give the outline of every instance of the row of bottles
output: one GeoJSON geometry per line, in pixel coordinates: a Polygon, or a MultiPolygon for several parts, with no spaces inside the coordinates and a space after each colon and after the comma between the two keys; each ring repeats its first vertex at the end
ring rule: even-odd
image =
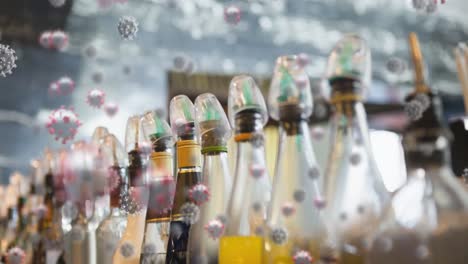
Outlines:
{"type": "Polygon", "coordinates": [[[372,152],[363,101],[371,79],[371,53],[363,39],[356,35],[348,35],[338,42],[330,54],[326,74],[331,91],[329,102],[334,111],[330,121],[328,161],[324,168],[319,165],[307,121],[313,111],[313,100],[308,77],[297,56],[282,56],[277,59],[267,103],[253,79],[246,75],[236,76],[230,83],[227,114],[213,94],[200,94],[193,103],[183,94],[171,99],[168,124],[162,112],[152,111],[128,119],[124,145],[104,127],[97,128],[90,142],[77,141],[68,150],[46,151],[42,160],[33,164],[34,172],[29,185],[24,177],[10,177],[11,184],[2,192],[7,205],[2,206],[1,229],[1,252],[6,263],[65,263],[69,264],[134,263],[200,264],[223,263],[266,263],[270,264],[309,263],[412,263],[465,263],[468,255],[463,247],[468,240],[468,194],[462,184],[456,180],[450,168],[450,137],[441,120],[439,98],[431,91],[424,78],[422,57],[416,35],[410,34],[410,45],[415,71],[415,90],[406,99],[411,105],[421,107],[418,117],[411,121],[403,135],[403,143],[408,174],[408,182],[393,194],[386,189],[372,152]],[[269,116],[279,122],[278,150],[274,174],[270,177],[266,164],[263,129],[269,116]],[[233,140],[236,148],[235,166],[232,176],[228,163],[228,140],[233,140]]]}

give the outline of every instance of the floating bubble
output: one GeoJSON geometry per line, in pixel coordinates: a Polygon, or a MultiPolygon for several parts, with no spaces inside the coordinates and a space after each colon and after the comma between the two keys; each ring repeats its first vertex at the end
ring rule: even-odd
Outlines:
{"type": "Polygon", "coordinates": [[[224,224],[220,221],[216,219],[214,220],[209,221],[209,223],[205,225],[205,229],[208,233],[211,238],[213,239],[217,239],[221,237],[224,232],[224,224]]]}
{"type": "Polygon", "coordinates": [[[138,30],[138,23],[136,19],[134,17],[130,16],[124,16],[120,18],[118,25],[118,31],[121,36],[124,40],[132,40],[136,37],[138,30]]]}
{"type": "Polygon", "coordinates": [[[86,101],[87,101],[88,105],[95,108],[99,108],[104,104],[105,100],[105,93],[102,91],[98,89],[93,89],[89,91],[86,101]]]}
{"type": "Polygon", "coordinates": [[[210,196],[210,192],[208,188],[208,187],[203,184],[195,184],[189,191],[189,197],[191,200],[193,202],[198,205],[200,205],[208,201],[210,196]]]}
{"type": "Polygon", "coordinates": [[[55,140],[61,140],[64,145],[68,140],[73,140],[81,124],[80,120],[71,107],[68,109],[63,106],[53,111],[50,115],[49,119],[46,124],[47,129],[50,134],[55,136],[55,140]]]}
{"type": "Polygon", "coordinates": [[[7,45],[0,44],[0,76],[5,77],[10,74],[12,74],[13,69],[17,67],[16,63],[17,57],[15,51],[7,45]]]}

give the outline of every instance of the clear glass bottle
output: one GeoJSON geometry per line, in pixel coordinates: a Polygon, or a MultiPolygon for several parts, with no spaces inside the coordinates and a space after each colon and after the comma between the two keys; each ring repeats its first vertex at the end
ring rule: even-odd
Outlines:
{"type": "Polygon", "coordinates": [[[128,154],[129,165],[127,169],[129,180],[129,188],[128,192],[123,194],[121,198],[121,202],[124,209],[127,213],[127,225],[124,233],[113,256],[113,263],[118,264],[122,263],[129,264],[138,264],[140,260],[141,251],[145,229],[145,222],[148,199],[148,189],[146,185],[145,171],[146,161],[145,154],[140,147],[142,135],[141,136],[140,116],[133,116],[128,119],[127,123],[125,143],[125,147],[128,154]]]}
{"type": "Polygon", "coordinates": [[[404,133],[403,139],[406,163],[408,172],[408,182],[394,194],[375,231],[371,236],[371,247],[367,255],[367,263],[373,263],[385,264],[389,263],[414,264],[440,264],[444,263],[457,264],[467,263],[468,255],[466,248],[468,241],[468,193],[461,183],[455,177],[450,166],[450,131],[442,124],[441,105],[440,99],[424,84],[422,76],[422,57],[416,35],[413,32],[410,36],[410,41],[416,74],[415,91],[407,97],[408,103],[423,94],[429,98],[429,106],[423,113],[421,118],[410,123],[404,133]]]}
{"type": "Polygon", "coordinates": [[[158,264],[165,263],[169,236],[170,217],[175,191],[175,180],[173,177],[173,151],[174,140],[169,124],[155,111],[148,111],[142,118],[142,128],[145,141],[152,143],[152,151],[147,169],[149,193],[148,209],[146,215],[146,221],[144,241],[142,248],[140,262],[142,264],[158,264]]]}
{"type": "Polygon", "coordinates": [[[120,200],[121,195],[128,192],[128,178],[126,173],[127,161],[126,153],[122,145],[117,138],[112,133],[103,138],[103,142],[101,146],[103,154],[111,159],[111,165],[109,168],[107,178],[107,188],[110,195],[110,213],[100,224],[96,231],[96,243],[97,263],[102,264],[112,264],[112,258],[117,248],[117,244],[122,237],[127,225],[127,218],[126,213],[122,210],[120,200]]]}
{"type": "MultiPolygon", "coordinates": [[[[93,217],[91,223],[96,229],[103,219],[105,219],[109,215],[110,211],[110,196],[107,189],[106,181],[107,177],[96,177],[92,180],[94,181],[95,201],[93,217]]],[[[103,140],[109,133],[108,129],[104,127],[96,127],[91,138],[91,142],[97,150],[97,159],[95,163],[97,167],[102,166],[102,163],[106,157],[102,157],[102,148],[103,140]]]]}
{"type": "Polygon", "coordinates": [[[218,219],[225,214],[225,210],[231,190],[232,180],[229,171],[227,155],[227,141],[231,134],[229,122],[221,105],[213,94],[207,93],[198,96],[195,101],[197,131],[201,141],[203,158],[203,163],[202,180],[188,191],[191,201],[199,207],[199,218],[197,222],[191,225],[189,236],[188,249],[188,259],[187,263],[200,264],[210,264],[218,263],[219,240],[225,224],[218,219]]]}
{"type": "Polygon", "coordinates": [[[331,87],[331,96],[330,101],[334,109],[334,113],[331,120],[331,141],[329,158],[325,173],[325,217],[335,246],[335,250],[340,256],[340,263],[363,263],[363,255],[365,244],[365,239],[380,216],[384,205],[389,199],[389,194],[385,187],[372,154],[365,111],[362,101],[364,93],[370,82],[371,54],[364,40],[353,34],[346,36],[336,44],[329,57],[327,73],[328,81],[331,87]]]}
{"type": "Polygon", "coordinates": [[[263,127],[269,119],[264,98],[252,77],[243,75],[234,77],[230,84],[228,102],[228,110],[231,123],[235,131],[234,140],[237,146],[237,156],[235,167],[233,187],[227,208],[226,217],[227,221],[224,235],[220,242],[220,264],[226,264],[235,261],[239,263],[264,263],[264,243],[263,236],[268,205],[270,200],[271,188],[270,179],[266,165],[264,142],[263,127]]]}
{"type": "Polygon", "coordinates": [[[170,236],[169,238],[166,263],[175,264],[182,264],[187,262],[187,256],[188,238],[191,224],[195,223],[198,220],[199,210],[198,206],[192,202],[189,196],[189,191],[192,187],[201,182],[201,151],[195,129],[195,112],[194,105],[186,95],[178,95],[171,100],[170,107],[170,118],[173,135],[177,136],[176,141],[177,170],[176,181],[176,187],[173,206],[171,214],[170,236]]]}
{"type": "Polygon", "coordinates": [[[267,223],[269,228],[266,241],[266,263],[293,263],[294,259],[303,255],[318,259],[320,242],[326,237],[326,230],[319,211],[322,207],[323,198],[320,192],[322,180],[321,173],[315,158],[307,122],[312,112],[313,103],[308,76],[297,60],[297,56],[284,56],[277,59],[276,65],[269,93],[269,106],[270,116],[280,122],[279,149],[273,182],[272,197],[267,223]]]}

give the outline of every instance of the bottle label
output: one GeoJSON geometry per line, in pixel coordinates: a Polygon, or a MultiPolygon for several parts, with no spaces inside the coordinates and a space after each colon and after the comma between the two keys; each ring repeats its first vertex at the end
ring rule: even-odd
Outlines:
{"type": "Polygon", "coordinates": [[[199,144],[194,140],[184,140],[177,142],[177,164],[178,168],[191,167],[200,167],[201,165],[201,148],[199,144]]]}

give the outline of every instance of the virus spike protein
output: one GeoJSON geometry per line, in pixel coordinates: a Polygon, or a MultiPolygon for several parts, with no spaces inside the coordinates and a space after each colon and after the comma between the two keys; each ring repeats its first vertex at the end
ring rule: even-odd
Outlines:
{"type": "Polygon", "coordinates": [[[46,127],[51,135],[55,135],[55,140],[61,140],[62,144],[66,144],[68,140],[73,140],[78,130],[79,126],[81,126],[81,122],[78,118],[78,115],[74,112],[72,108],[66,108],[63,106],[55,110],[50,114],[48,122],[46,123],[46,127]]]}

